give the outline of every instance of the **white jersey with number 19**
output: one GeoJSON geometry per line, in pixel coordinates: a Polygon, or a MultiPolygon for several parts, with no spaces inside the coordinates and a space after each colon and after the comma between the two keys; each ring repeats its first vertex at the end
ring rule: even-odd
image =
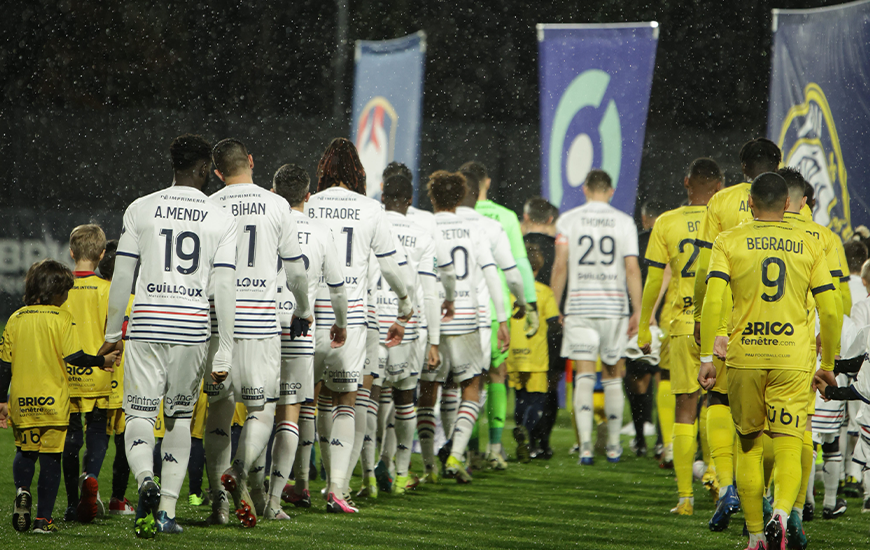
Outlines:
{"type": "Polygon", "coordinates": [[[298,261],[303,257],[298,241],[296,223],[290,213],[290,207],[285,199],[252,183],[240,183],[227,186],[210,196],[234,217],[237,228],[236,307],[234,337],[238,339],[262,339],[281,334],[277,319],[276,304],[278,257],[285,261],[298,261]]]}
{"type": "MultiPolygon", "coordinates": [[[[339,262],[343,273],[348,302],[347,327],[365,326],[368,282],[368,266],[371,253],[380,258],[396,254],[393,238],[382,205],[373,199],[341,187],[332,187],[312,195],[305,206],[308,217],[319,220],[331,229],[339,254],[339,262]]],[[[316,323],[319,327],[328,328],[336,321],[327,289],[322,286],[315,303],[316,323]]]]}
{"type": "Polygon", "coordinates": [[[236,258],[236,229],[232,219],[220,206],[198,190],[191,187],[178,186],[161,190],[136,200],[126,209],[117,255],[140,259],[140,269],[128,329],[128,339],[155,343],[193,345],[209,340],[209,306],[207,293],[209,278],[214,267],[234,267],[236,258]]]}
{"type": "Polygon", "coordinates": [[[557,243],[569,246],[567,293],[565,314],[591,318],[615,318],[628,316],[629,304],[626,284],[625,257],[638,255],[637,229],[632,218],[606,203],[592,200],[561,215],[556,223],[557,243]]]}

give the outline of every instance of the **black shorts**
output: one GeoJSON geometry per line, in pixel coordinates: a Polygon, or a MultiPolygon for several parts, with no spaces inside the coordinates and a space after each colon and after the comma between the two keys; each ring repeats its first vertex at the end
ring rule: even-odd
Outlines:
{"type": "Polygon", "coordinates": [[[626,374],[636,377],[641,377],[647,374],[654,375],[659,372],[660,368],[658,365],[654,365],[647,362],[646,361],[634,360],[626,358],[626,374]]]}

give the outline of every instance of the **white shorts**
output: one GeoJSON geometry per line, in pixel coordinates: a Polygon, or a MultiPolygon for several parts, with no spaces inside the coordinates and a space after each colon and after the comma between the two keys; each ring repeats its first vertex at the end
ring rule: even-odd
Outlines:
{"type": "Polygon", "coordinates": [[[831,401],[825,402],[818,392],[814,392],[815,398],[815,411],[812,417],[812,430],[813,434],[839,434],[845,418],[846,402],[842,401],[831,401]]]}
{"type": "MultiPolygon", "coordinates": [[[[276,402],[279,396],[279,382],[281,366],[281,345],[280,336],[276,335],[262,339],[234,339],[233,360],[233,367],[225,381],[219,385],[212,384],[210,376],[204,377],[205,386],[204,391],[209,397],[210,404],[230,397],[237,403],[242,403],[250,410],[261,410],[267,402],[276,402]]],[[[213,355],[210,345],[207,371],[210,372],[213,355]]],[[[217,338],[212,338],[213,343],[217,338]]]]}
{"type": "Polygon", "coordinates": [[[481,375],[483,371],[483,358],[478,331],[472,332],[460,335],[441,335],[439,349],[441,357],[441,363],[437,370],[431,371],[424,369],[420,379],[426,381],[444,383],[450,374],[457,384],[475,377],[481,375]]]}
{"type": "Polygon", "coordinates": [[[314,374],[313,367],[314,359],[312,354],[294,357],[284,357],[281,361],[278,405],[290,405],[313,402],[314,392],[314,374]]]}
{"type": "Polygon", "coordinates": [[[628,317],[610,318],[592,318],[573,316],[566,316],[564,320],[561,356],[569,359],[594,362],[600,357],[603,363],[611,366],[616,364],[623,355],[626,349],[628,340],[627,334],[628,322],[628,317]]]}
{"type": "Polygon", "coordinates": [[[127,415],[148,418],[156,418],[161,399],[163,399],[165,416],[176,418],[191,418],[199,393],[199,388],[205,366],[208,344],[204,343],[193,345],[167,344],[130,340],[126,345],[125,353],[124,400],[124,410],[127,415]]]}
{"type": "Polygon", "coordinates": [[[366,355],[363,372],[363,376],[371,376],[376,379],[383,375],[383,367],[379,359],[380,337],[379,331],[371,328],[366,328],[366,355]]]}
{"type": "Polygon", "coordinates": [[[378,354],[377,367],[374,371],[365,374],[373,377],[372,387],[391,387],[386,376],[386,370],[389,354],[388,348],[384,345],[378,343],[377,350],[378,354]]]}
{"type": "MultiPolygon", "coordinates": [[[[861,466],[862,473],[870,469],[870,428],[859,426],[861,432],[857,441],[853,452],[852,461],[861,466]]],[[[866,409],[864,414],[867,414],[866,409]]]]}
{"type": "Polygon", "coordinates": [[[485,327],[481,327],[478,329],[480,337],[480,342],[483,359],[483,372],[487,372],[490,368],[492,363],[492,325],[488,323],[485,327]]]}
{"type": "Polygon", "coordinates": [[[348,326],[346,342],[342,347],[333,349],[328,334],[329,330],[318,330],[315,336],[315,345],[314,368],[315,381],[323,381],[327,388],[335,392],[355,392],[361,382],[366,356],[366,326],[348,326]]]}
{"type": "Polygon", "coordinates": [[[420,348],[416,340],[411,342],[403,343],[390,349],[384,348],[387,352],[386,371],[386,379],[393,388],[400,390],[411,390],[415,388],[420,374],[420,363],[418,359],[418,355],[420,348]]]}

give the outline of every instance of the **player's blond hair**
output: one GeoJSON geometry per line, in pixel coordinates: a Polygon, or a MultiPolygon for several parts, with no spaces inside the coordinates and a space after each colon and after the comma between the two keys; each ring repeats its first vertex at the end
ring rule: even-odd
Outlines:
{"type": "Polygon", "coordinates": [[[866,287],[870,281],[870,260],[866,260],[861,267],[860,276],[866,287]]]}
{"type": "Polygon", "coordinates": [[[70,238],[70,247],[73,257],[76,261],[87,260],[95,263],[99,262],[106,246],[106,237],[104,232],[97,224],[86,224],[78,226],[71,231],[70,238]]]}

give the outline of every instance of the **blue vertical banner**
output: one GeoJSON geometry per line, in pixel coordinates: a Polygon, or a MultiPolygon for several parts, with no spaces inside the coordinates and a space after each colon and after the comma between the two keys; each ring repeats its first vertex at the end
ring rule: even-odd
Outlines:
{"type": "Polygon", "coordinates": [[[870,138],[870,0],[807,10],[773,10],[773,64],[771,76],[768,127],[768,136],[781,147],[784,164],[797,168],[814,187],[816,202],[813,213],[815,221],[830,228],[844,239],[852,235],[854,227],[861,224],[870,226],[870,150],[867,145],[870,138]]]}
{"type": "Polygon", "coordinates": [[[382,171],[391,161],[398,161],[407,165],[414,176],[414,198],[416,203],[418,192],[417,171],[419,160],[426,39],[425,33],[420,31],[412,35],[388,41],[357,41],[355,53],[355,75],[352,112],[351,139],[357,148],[367,176],[367,195],[378,199],[381,193],[382,171]]]}
{"type": "Polygon", "coordinates": [[[581,187],[589,171],[596,168],[605,170],[611,177],[616,190],[611,204],[630,215],[634,213],[637,188],[659,29],[656,22],[616,24],[538,24],[542,167],[542,195],[563,212],[586,202],[581,187]]]}

